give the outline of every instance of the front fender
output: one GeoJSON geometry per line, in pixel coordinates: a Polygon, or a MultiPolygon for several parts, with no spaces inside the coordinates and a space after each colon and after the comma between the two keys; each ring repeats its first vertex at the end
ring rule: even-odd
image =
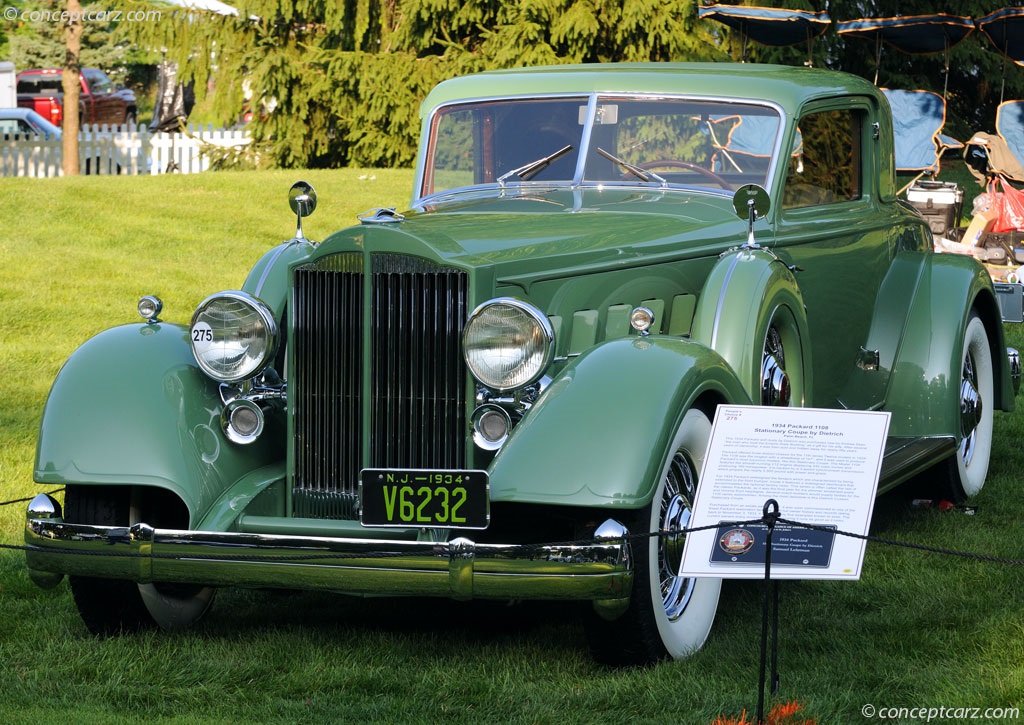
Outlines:
{"type": "Polygon", "coordinates": [[[590,349],[561,372],[514,431],[490,467],[491,500],[580,506],[636,508],[649,502],[672,437],[687,409],[699,404],[711,415],[716,403],[749,403],[749,397],[723,358],[705,346],[683,339],[653,336],[613,340],[590,349]]]}
{"type": "Polygon", "coordinates": [[[211,506],[219,494],[247,473],[284,457],[281,444],[265,433],[257,443],[243,447],[227,442],[220,425],[221,405],[217,385],[200,371],[192,355],[185,328],[176,324],[124,325],[98,334],[76,350],[64,365],[53,384],[43,414],[37,446],[34,480],[47,485],[89,484],[155,486],[175,492],[188,507],[192,524],[211,506]]]}
{"type": "Polygon", "coordinates": [[[795,405],[811,405],[812,371],[806,308],[799,286],[792,271],[774,253],[764,249],[740,248],[722,256],[708,277],[699,298],[694,318],[691,337],[718,352],[732,367],[743,384],[751,400],[761,403],[761,366],[769,326],[774,323],[782,336],[789,360],[786,366],[795,405]]]}
{"type": "Polygon", "coordinates": [[[886,398],[886,409],[892,412],[890,434],[896,436],[925,435],[959,435],[961,420],[959,411],[962,345],[969,316],[973,309],[980,317],[988,333],[995,371],[995,408],[1006,411],[1013,411],[1014,399],[1000,313],[989,274],[971,258],[958,255],[934,255],[928,255],[907,319],[904,335],[892,366],[891,380],[886,398]]]}
{"type": "Polygon", "coordinates": [[[243,285],[242,290],[260,299],[272,309],[280,323],[290,288],[291,276],[291,268],[307,259],[316,246],[306,239],[293,239],[277,246],[265,253],[252,269],[243,285]]]}

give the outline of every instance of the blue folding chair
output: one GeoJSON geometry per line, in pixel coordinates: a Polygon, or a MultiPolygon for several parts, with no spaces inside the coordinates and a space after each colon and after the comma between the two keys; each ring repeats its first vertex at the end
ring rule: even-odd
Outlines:
{"type": "MultiPolygon", "coordinates": [[[[772,157],[773,146],[778,130],[779,120],[771,116],[744,116],[733,115],[712,118],[708,126],[715,152],[712,162],[712,171],[721,172],[760,173],[766,171],[772,157]]],[[[799,159],[802,152],[802,142],[798,137],[797,144],[793,156],[799,159]]]]}
{"type": "Polygon", "coordinates": [[[897,172],[916,173],[915,177],[901,192],[926,174],[933,177],[939,172],[941,155],[947,150],[964,148],[964,144],[949,136],[941,133],[945,120],[946,104],[941,95],[930,91],[918,90],[912,91],[888,89],[882,89],[892,109],[895,141],[895,162],[897,172]]]}
{"type": "MultiPolygon", "coordinates": [[[[1019,167],[1024,167],[1024,101],[1018,100],[1005,101],[998,106],[996,118],[996,132],[1005,141],[1007,149],[1017,161],[1019,167]]],[[[1024,182],[1024,178],[1019,178],[1020,174],[1001,170],[1002,173],[1019,182],[1024,182]]]]}

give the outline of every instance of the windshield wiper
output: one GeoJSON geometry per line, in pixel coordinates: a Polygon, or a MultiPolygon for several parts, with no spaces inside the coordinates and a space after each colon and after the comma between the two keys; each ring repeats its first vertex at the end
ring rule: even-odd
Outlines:
{"type": "Polygon", "coordinates": [[[572,151],[574,147],[571,145],[567,145],[562,148],[549,155],[512,170],[498,177],[497,181],[503,188],[507,179],[512,176],[517,176],[520,180],[527,181],[532,178],[538,173],[549,166],[552,162],[572,151]]]}
{"type": "Polygon", "coordinates": [[[656,181],[662,185],[667,186],[667,180],[652,171],[645,170],[618,157],[597,146],[597,152],[607,159],[617,164],[624,169],[628,171],[645,183],[656,181]]]}

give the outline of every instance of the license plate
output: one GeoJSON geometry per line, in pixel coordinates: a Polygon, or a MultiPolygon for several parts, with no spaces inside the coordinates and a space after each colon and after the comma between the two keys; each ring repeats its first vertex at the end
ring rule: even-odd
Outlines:
{"type": "Polygon", "coordinates": [[[489,487],[487,471],[478,470],[365,469],[361,472],[360,489],[360,521],[364,526],[387,527],[419,527],[485,529],[489,524],[489,487]]]}

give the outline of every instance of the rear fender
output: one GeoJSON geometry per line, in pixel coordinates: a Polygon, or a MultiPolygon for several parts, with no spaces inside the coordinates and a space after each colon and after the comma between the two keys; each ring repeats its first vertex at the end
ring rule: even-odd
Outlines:
{"type": "Polygon", "coordinates": [[[153,486],[173,491],[188,507],[192,525],[228,489],[253,471],[283,459],[283,444],[270,425],[261,439],[248,446],[237,446],[225,439],[219,422],[222,408],[217,383],[205,376],[196,365],[188,341],[187,328],[165,323],[116,327],[93,337],[72,354],[54,381],[45,407],[38,440],[34,477],[37,482],[50,485],[84,484],[153,486]]]}
{"type": "Polygon", "coordinates": [[[959,388],[961,377],[962,343],[971,310],[979,315],[987,330],[995,369],[995,409],[1013,411],[1014,400],[1001,317],[989,274],[971,258],[948,254],[939,255],[929,254],[926,258],[916,293],[912,300],[902,340],[889,340],[891,346],[898,346],[892,364],[885,408],[892,412],[890,434],[896,436],[925,435],[960,435],[959,388]]]}
{"type": "Polygon", "coordinates": [[[715,353],[702,345],[676,338],[654,336],[612,340],[590,349],[561,372],[518,426],[490,466],[491,500],[596,507],[637,508],[650,501],[672,437],[687,409],[698,405],[712,417],[717,403],[749,403],[748,396],[727,364],[715,353]]]}

